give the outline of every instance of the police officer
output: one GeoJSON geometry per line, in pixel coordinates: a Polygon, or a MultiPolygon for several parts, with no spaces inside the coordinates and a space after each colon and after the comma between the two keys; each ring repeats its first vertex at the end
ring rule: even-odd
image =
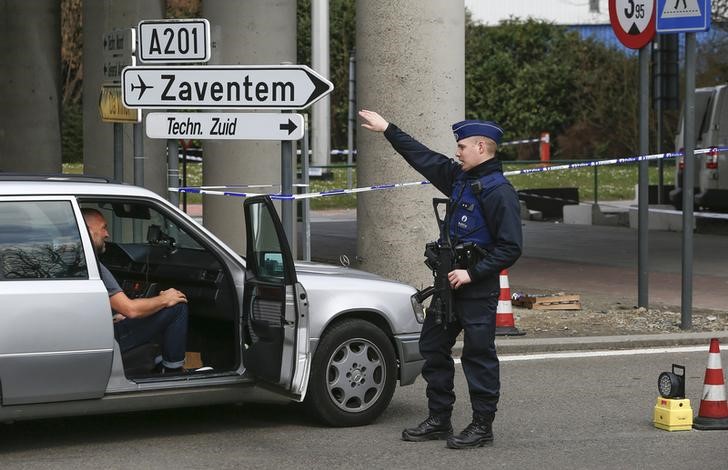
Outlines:
{"type": "Polygon", "coordinates": [[[500,392],[499,365],[495,347],[495,320],[500,289],[499,272],[512,265],[521,254],[522,238],[519,201],[515,190],[503,175],[501,163],[495,159],[495,151],[504,131],[491,121],[467,120],[453,124],[452,128],[457,145],[456,156],[460,163],[429,149],[373,111],[363,110],[359,113],[365,129],[383,133],[392,146],[413,167],[449,198],[449,220],[445,220],[452,245],[471,242],[477,246],[465,268],[455,267],[447,276],[453,295],[453,319],[439,324],[433,315],[426,315],[419,346],[425,362],[421,375],[426,379],[429,416],[417,426],[403,430],[402,439],[408,441],[447,439],[447,447],[456,449],[478,447],[493,441],[492,427],[500,392]],[[464,345],[461,358],[468,385],[472,411],[472,422],[458,435],[454,435],[450,419],[455,400],[454,387],[454,362],[451,355],[453,346],[460,331],[464,331],[464,345]]]}

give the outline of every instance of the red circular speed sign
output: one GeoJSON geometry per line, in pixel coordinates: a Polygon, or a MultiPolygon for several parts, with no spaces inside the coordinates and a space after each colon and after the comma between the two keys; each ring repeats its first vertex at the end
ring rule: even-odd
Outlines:
{"type": "Polygon", "coordinates": [[[640,49],[649,43],[655,35],[655,0],[609,0],[609,12],[611,25],[618,39],[627,47],[634,49],[640,49]]]}

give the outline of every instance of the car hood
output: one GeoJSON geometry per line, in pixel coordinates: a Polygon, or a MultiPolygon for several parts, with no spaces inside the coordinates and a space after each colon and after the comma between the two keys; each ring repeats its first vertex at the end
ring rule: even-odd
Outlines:
{"type": "Polygon", "coordinates": [[[366,279],[396,282],[376,274],[371,273],[347,267],[311,262],[303,262],[297,261],[295,264],[297,274],[301,275],[319,275],[343,277],[359,279],[366,279]]]}

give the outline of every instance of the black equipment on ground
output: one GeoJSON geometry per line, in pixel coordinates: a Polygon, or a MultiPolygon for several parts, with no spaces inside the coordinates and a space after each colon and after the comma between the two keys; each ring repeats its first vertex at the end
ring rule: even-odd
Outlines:
{"type": "Polygon", "coordinates": [[[677,364],[672,364],[672,372],[664,372],[659,375],[658,382],[658,388],[660,395],[664,398],[685,398],[685,367],[677,364]],[[678,369],[681,373],[677,374],[678,369]]]}

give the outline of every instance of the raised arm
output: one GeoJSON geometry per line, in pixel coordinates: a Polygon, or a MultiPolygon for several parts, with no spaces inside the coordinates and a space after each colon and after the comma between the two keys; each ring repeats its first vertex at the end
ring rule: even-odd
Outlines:
{"type": "Polygon", "coordinates": [[[382,116],[377,113],[373,111],[366,110],[362,110],[357,114],[363,119],[362,127],[372,131],[379,132],[384,132],[387,128],[389,124],[382,116]]]}

